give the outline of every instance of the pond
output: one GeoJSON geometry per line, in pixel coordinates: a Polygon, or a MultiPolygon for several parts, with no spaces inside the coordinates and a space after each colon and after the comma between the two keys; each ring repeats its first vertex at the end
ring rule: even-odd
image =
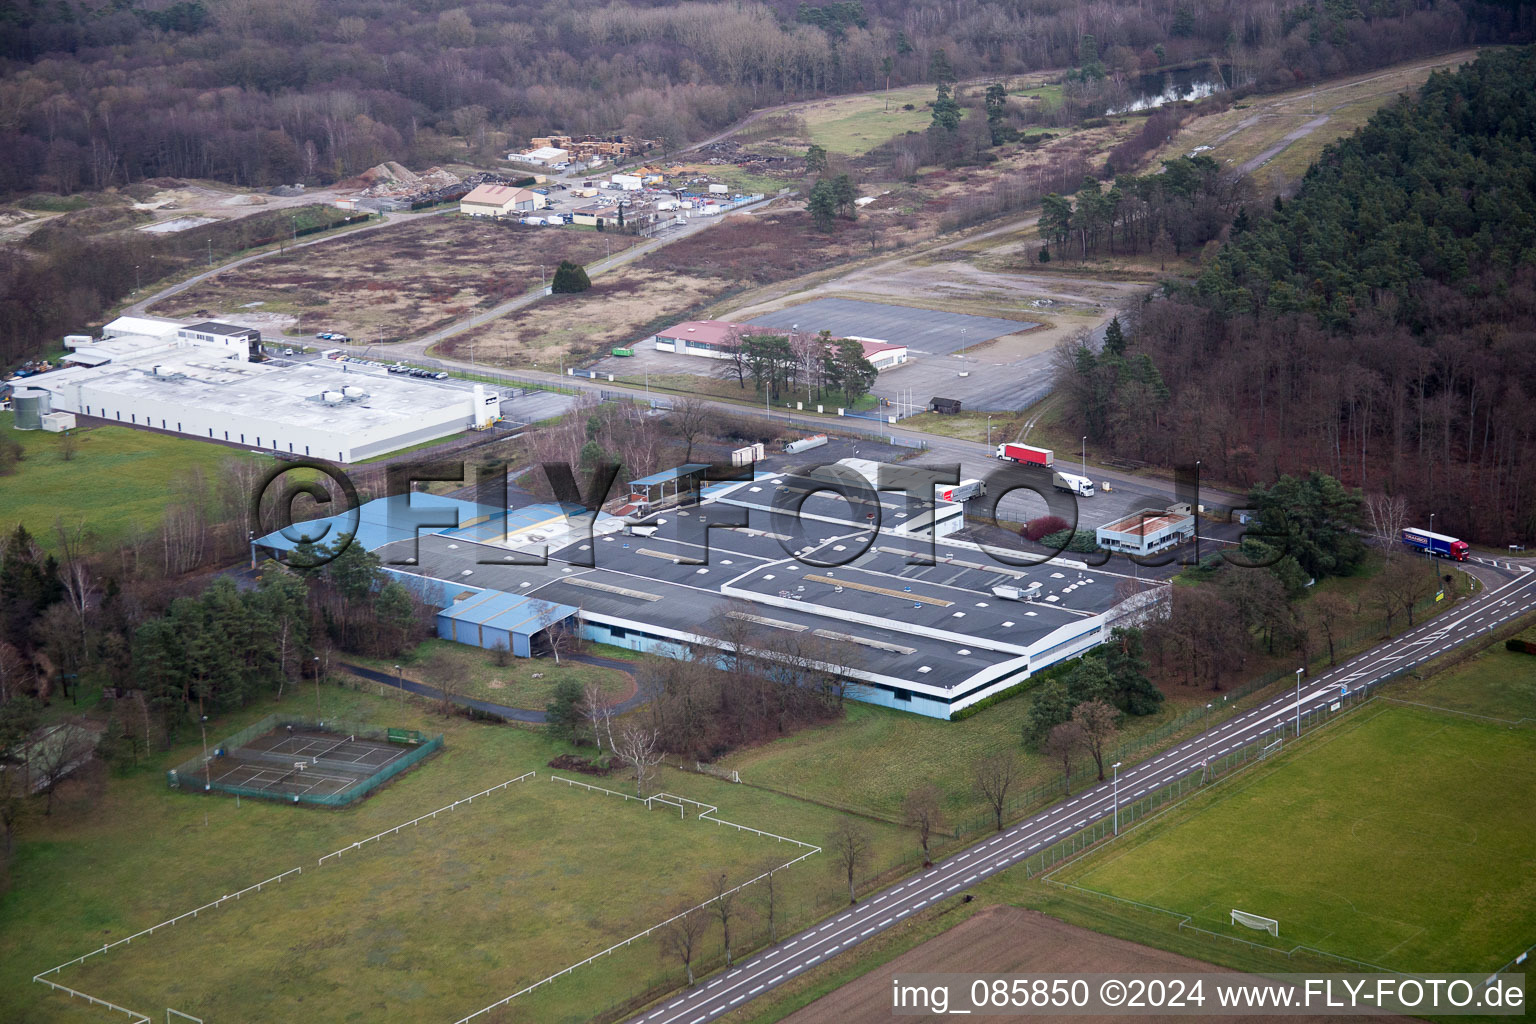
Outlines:
{"type": "Polygon", "coordinates": [[[1225,77],[1231,74],[1230,66],[1222,66],[1219,70],[1208,63],[1192,66],[1137,75],[1126,83],[1129,100],[1115,103],[1105,111],[1106,115],[1118,115],[1153,109],[1171,102],[1202,99],[1227,89],[1225,77]]]}

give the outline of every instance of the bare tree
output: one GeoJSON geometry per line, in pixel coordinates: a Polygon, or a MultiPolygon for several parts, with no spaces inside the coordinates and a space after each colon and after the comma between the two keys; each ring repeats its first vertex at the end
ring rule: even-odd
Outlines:
{"type": "Polygon", "coordinates": [[[1349,602],[1344,598],[1332,592],[1323,592],[1314,597],[1310,603],[1313,622],[1322,633],[1328,648],[1330,666],[1336,664],[1335,646],[1338,632],[1349,615],[1349,602]]]}
{"type": "Polygon", "coordinates": [[[1117,724],[1120,713],[1115,706],[1105,701],[1096,699],[1079,704],[1073,709],[1071,722],[1077,725],[1081,732],[1081,743],[1095,759],[1099,781],[1104,781],[1104,762],[1106,749],[1118,736],[1117,724]]]}
{"type": "Polygon", "coordinates": [[[43,793],[46,797],[44,816],[51,815],[57,788],[61,783],[90,760],[97,745],[97,735],[78,721],[66,721],[53,727],[28,745],[28,756],[34,791],[43,793]]]}
{"type": "Polygon", "coordinates": [[[570,626],[570,616],[562,613],[560,606],[547,602],[541,606],[539,613],[540,629],[544,635],[557,666],[561,664],[561,655],[573,652],[577,641],[574,631],[570,626]]]}
{"type": "Polygon", "coordinates": [[[770,863],[763,871],[759,883],[759,889],[762,893],[763,910],[767,920],[771,945],[777,942],[776,930],[779,905],[779,896],[776,865],[770,863]]]}
{"type": "Polygon", "coordinates": [[[660,943],[664,954],[669,954],[681,960],[685,968],[688,987],[695,985],[692,961],[709,924],[709,918],[701,911],[689,910],[683,911],[659,930],[660,943]]]}
{"type": "Polygon", "coordinates": [[[708,405],[699,398],[690,395],[675,403],[673,407],[670,423],[687,446],[683,462],[691,462],[693,449],[698,438],[706,433],[706,429],[711,413],[708,405]]]}
{"type": "Polygon", "coordinates": [[[856,892],[857,874],[865,859],[872,841],[868,829],[855,818],[843,816],[834,830],[829,840],[828,845],[837,866],[846,879],[851,905],[857,903],[856,892]]]}
{"type": "Polygon", "coordinates": [[[78,450],[78,437],[74,429],[67,429],[60,432],[59,451],[62,462],[72,462],[78,450]]]}
{"type": "Polygon", "coordinates": [[[712,885],[714,896],[712,907],[721,924],[726,965],[727,969],[733,966],[731,942],[731,923],[737,912],[736,902],[737,892],[736,888],[730,885],[727,875],[722,872],[713,879],[712,885]]]}
{"type": "Polygon", "coordinates": [[[907,825],[917,832],[923,856],[924,868],[932,865],[930,846],[933,835],[944,827],[944,819],[942,809],[942,795],[937,786],[930,782],[908,793],[902,804],[903,817],[907,825]]]}
{"type": "Polygon", "coordinates": [[[1400,540],[1402,529],[1407,525],[1408,507],[1406,500],[1402,497],[1383,494],[1372,494],[1365,498],[1365,512],[1373,540],[1383,552],[1393,552],[1400,540]]]}
{"type": "Polygon", "coordinates": [[[1042,750],[1047,756],[1059,762],[1064,774],[1066,794],[1070,794],[1070,782],[1073,757],[1083,743],[1082,727],[1076,721],[1067,721],[1059,724],[1052,728],[1043,745],[1042,750]]]}
{"type": "Polygon", "coordinates": [[[644,797],[647,781],[651,776],[655,767],[661,763],[663,756],[658,743],[659,734],[656,730],[630,725],[621,732],[613,752],[621,762],[629,766],[634,773],[638,794],[644,797]]]}
{"type": "Polygon", "coordinates": [[[0,705],[21,694],[24,678],[27,673],[27,663],[18,650],[4,640],[0,640],[0,705]]]}
{"type": "Polygon", "coordinates": [[[973,766],[973,780],[975,789],[986,801],[994,813],[996,830],[1000,832],[1003,828],[1003,817],[1006,809],[1008,792],[1017,780],[1019,773],[1019,762],[1011,752],[1000,750],[978,759],[973,766]]]}
{"type": "Polygon", "coordinates": [[[610,740],[612,735],[611,722],[611,707],[604,696],[600,684],[594,681],[585,684],[581,709],[590,726],[595,744],[599,753],[603,750],[601,727],[607,723],[607,730],[610,740]]]}

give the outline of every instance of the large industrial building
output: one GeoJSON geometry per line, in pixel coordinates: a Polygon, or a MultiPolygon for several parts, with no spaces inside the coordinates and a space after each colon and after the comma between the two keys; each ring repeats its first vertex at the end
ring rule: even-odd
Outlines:
{"type": "MultiPolygon", "coordinates": [[[[471,506],[457,508],[458,528],[414,526],[440,520],[446,500],[419,493],[366,505],[357,536],[394,571],[406,574],[424,597],[439,604],[438,635],[481,646],[536,653],[542,629],[574,618],[581,636],[589,640],[680,658],[691,646],[720,646],[726,620],[750,624],[752,645],[771,658],[787,635],[814,637],[831,654],[852,698],[941,719],[1104,641],[1112,627],[1146,617],[1166,596],[1166,584],[1132,586],[1120,575],[1067,560],[1020,569],[951,536],[964,520],[961,505],[907,497],[899,492],[833,494],[826,475],[769,474],[750,481],[705,485],[696,503],[655,513],[641,523],[544,504],[508,512],[471,506]]],[[[275,552],[291,549],[294,540],[277,533],[257,542],[275,552]]]]}
{"type": "Polygon", "coordinates": [[[325,359],[298,363],[250,361],[260,347],[260,332],[232,325],[207,322],[188,324],[126,317],[107,326],[100,341],[79,335],[68,338],[67,368],[29,379],[30,389],[47,394],[40,414],[67,412],[278,453],[349,463],[493,423],[500,415],[500,396],[487,390],[390,374],[381,365],[325,359]]]}

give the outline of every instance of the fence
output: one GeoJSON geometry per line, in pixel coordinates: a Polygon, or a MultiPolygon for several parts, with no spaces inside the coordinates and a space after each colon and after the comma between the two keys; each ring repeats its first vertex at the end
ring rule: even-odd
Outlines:
{"type": "MultiPolygon", "coordinates": [[[[401,757],[391,761],[340,792],[327,794],[296,793],[220,783],[204,772],[205,755],[197,755],[167,772],[169,788],[180,789],[184,779],[196,779],[200,773],[204,774],[202,789],[236,796],[324,806],[343,806],[362,798],[393,777],[410,768],[443,747],[445,738],[441,735],[422,740],[417,732],[418,744],[401,757]]],[[[219,742],[218,746],[225,750],[235,750],[276,729],[288,726],[332,732],[387,743],[392,742],[391,729],[337,720],[317,720],[287,715],[271,714],[219,742]]]]}
{"type": "MultiPolygon", "coordinates": [[[[44,976],[50,974],[56,974],[65,968],[77,965],[92,957],[106,952],[118,946],[130,944],[133,940],[146,937],[163,928],[174,926],[181,921],[196,917],[202,912],[219,908],[229,901],[238,901],[242,896],[262,890],[265,886],[278,883],[288,876],[302,873],[302,867],[296,867],[278,875],[194,909],[126,937],[104,945],[74,959],[58,965],[35,976],[33,980],[51,984],[44,976]]],[[[80,993],[71,993],[86,998],[92,998],[80,993]]],[[[126,1014],[132,1011],[122,1010],[126,1014]]]]}
{"type": "Polygon", "coordinates": [[[322,866],[328,859],[338,858],[345,852],[357,850],[366,844],[399,832],[408,827],[416,825],[425,820],[434,819],[440,814],[470,803],[476,799],[506,788],[517,782],[536,776],[536,772],[530,772],[509,780],[470,796],[413,819],[320,857],[317,863],[322,866]]]}

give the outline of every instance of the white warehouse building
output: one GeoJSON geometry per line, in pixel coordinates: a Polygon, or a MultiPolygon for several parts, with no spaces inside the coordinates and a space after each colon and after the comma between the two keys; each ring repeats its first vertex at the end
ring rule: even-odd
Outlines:
{"type": "Polygon", "coordinates": [[[473,388],[390,375],[381,368],[330,360],[294,364],[249,362],[248,335],[260,335],[231,325],[202,323],[181,328],[172,336],[117,335],[98,342],[72,337],[71,367],[36,377],[31,386],[50,392],[52,410],[177,433],[276,453],[350,463],[471,429],[486,428],[500,417],[500,396],[477,385],[473,388]]]}

